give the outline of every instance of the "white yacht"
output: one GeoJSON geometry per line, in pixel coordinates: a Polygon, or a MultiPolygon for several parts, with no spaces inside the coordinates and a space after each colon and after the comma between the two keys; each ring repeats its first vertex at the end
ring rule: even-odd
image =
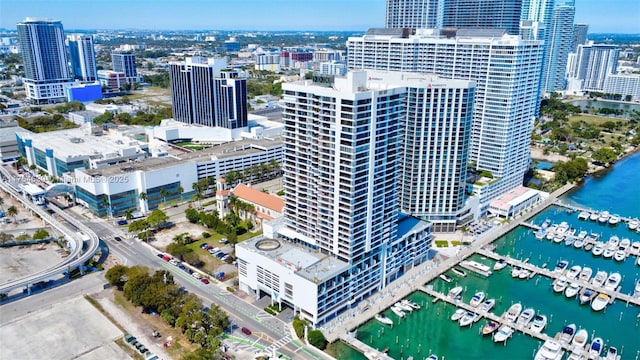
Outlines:
{"type": "Polygon", "coordinates": [[[402,309],[398,308],[395,305],[390,307],[391,311],[397,316],[401,318],[404,318],[406,314],[405,313],[402,309]]]}
{"type": "Polygon", "coordinates": [[[637,281],[636,279],[635,289],[634,287],[634,292],[633,296],[637,298],[640,298],[640,279],[638,279],[637,281]]]}
{"type": "Polygon", "coordinates": [[[562,359],[564,352],[561,344],[554,340],[546,340],[543,344],[539,349],[535,355],[533,360],[558,360],[562,359]]]}
{"type": "Polygon", "coordinates": [[[527,308],[520,314],[516,321],[516,324],[525,327],[530,323],[535,315],[535,310],[532,308],[527,308]]]}
{"type": "Polygon", "coordinates": [[[591,342],[591,345],[588,352],[590,358],[594,358],[594,359],[599,357],[602,350],[603,345],[603,341],[601,338],[597,337],[591,342]]]}
{"type": "Polygon", "coordinates": [[[453,288],[448,292],[448,297],[452,298],[453,299],[457,297],[462,293],[463,289],[463,287],[461,286],[457,286],[453,288]]]}
{"type": "Polygon", "coordinates": [[[545,238],[548,240],[553,240],[553,239],[555,236],[555,234],[557,227],[556,225],[552,225],[552,226],[548,228],[546,234],[545,238]]]}
{"type": "Polygon", "coordinates": [[[564,344],[565,345],[569,344],[573,338],[573,335],[577,334],[576,333],[576,324],[569,324],[563,328],[561,333],[560,334],[560,343],[564,344]]]}
{"type": "Polygon", "coordinates": [[[518,266],[514,266],[511,271],[510,273],[513,278],[518,278],[520,273],[522,270],[522,268],[518,266]]]}
{"type": "Polygon", "coordinates": [[[500,326],[501,325],[497,322],[493,321],[488,321],[486,325],[483,327],[482,332],[483,335],[489,335],[496,331],[500,326]]]}
{"type": "Polygon", "coordinates": [[[624,238],[620,241],[619,246],[626,248],[624,249],[628,249],[631,244],[631,242],[629,238],[624,238]]]}
{"type": "Polygon", "coordinates": [[[592,252],[593,255],[596,256],[601,256],[603,253],[605,249],[605,244],[599,241],[597,241],[594,246],[592,252]]]}
{"type": "Polygon", "coordinates": [[[401,300],[402,303],[411,307],[416,310],[422,309],[421,308],[421,306],[413,301],[408,299],[405,299],[401,300]]]}
{"type": "Polygon", "coordinates": [[[606,258],[612,258],[614,255],[618,247],[610,245],[604,250],[603,255],[603,257],[606,258]]]}
{"type": "Polygon", "coordinates": [[[530,270],[526,269],[522,269],[519,274],[518,277],[520,279],[525,279],[529,278],[530,275],[531,277],[532,272],[530,270]]]}
{"type": "Polygon", "coordinates": [[[625,260],[627,256],[627,252],[625,247],[619,245],[618,250],[616,250],[613,256],[614,260],[620,262],[624,261],[625,260]]]}
{"type": "Polygon", "coordinates": [[[565,271],[568,265],[568,261],[564,260],[562,260],[558,262],[553,271],[556,273],[561,273],[565,271]]]}
{"type": "Polygon", "coordinates": [[[462,277],[466,277],[467,275],[467,273],[463,270],[459,269],[455,267],[451,269],[453,273],[457,275],[462,277]]]}
{"type": "Polygon", "coordinates": [[[484,300],[485,296],[485,294],[483,291],[479,291],[474,294],[470,301],[470,306],[474,307],[478,307],[484,300]]]}
{"type": "Polygon", "coordinates": [[[569,230],[570,226],[567,221],[564,221],[560,223],[556,229],[556,234],[565,235],[565,233],[569,230]]]}
{"type": "Polygon", "coordinates": [[[585,241],[586,239],[589,242],[594,242],[599,240],[600,236],[599,234],[592,232],[586,237],[585,241]]]}
{"type": "Polygon", "coordinates": [[[575,334],[576,329],[576,325],[575,324],[571,324],[564,327],[561,333],[559,341],[563,344],[569,344],[573,338],[575,334]]]}
{"type": "Polygon", "coordinates": [[[578,219],[581,220],[588,220],[591,214],[589,212],[585,211],[581,211],[578,216],[578,219]]]}
{"type": "Polygon", "coordinates": [[[610,298],[607,294],[601,293],[593,299],[591,305],[592,310],[597,311],[601,311],[609,304],[610,298]]]}
{"type": "Polygon", "coordinates": [[[540,333],[543,331],[547,324],[547,317],[544,315],[535,315],[533,319],[530,326],[531,331],[535,332],[536,333],[540,333]]]}
{"type": "Polygon", "coordinates": [[[452,278],[445,274],[442,274],[438,277],[444,281],[448,283],[451,283],[452,282],[452,278]]]}
{"type": "Polygon", "coordinates": [[[495,299],[492,298],[492,299],[485,300],[480,306],[480,311],[487,312],[491,310],[494,307],[495,303],[495,299]]]}
{"type": "Polygon", "coordinates": [[[571,352],[567,358],[566,360],[585,360],[585,358],[583,354],[585,349],[574,346],[571,351],[571,352]]]}
{"type": "Polygon", "coordinates": [[[613,347],[610,346],[605,353],[604,356],[601,357],[601,359],[608,360],[618,360],[619,356],[618,353],[617,348],[613,347]]]}
{"type": "Polygon", "coordinates": [[[638,255],[636,261],[636,265],[639,266],[640,266],[640,255],[638,255]]]}
{"type": "Polygon", "coordinates": [[[598,218],[598,222],[602,223],[606,223],[609,221],[610,215],[608,211],[604,211],[600,213],[598,218]]]}
{"type": "Polygon", "coordinates": [[[640,220],[637,218],[633,218],[635,219],[631,219],[628,223],[628,226],[629,230],[636,230],[640,225],[640,220]]]}
{"type": "Polygon", "coordinates": [[[555,292],[560,293],[564,292],[568,285],[568,282],[566,277],[563,276],[554,281],[553,286],[554,293],[555,292]]]}
{"type": "Polygon", "coordinates": [[[503,316],[505,320],[509,322],[513,322],[516,321],[522,310],[522,305],[519,303],[515,303],[505,312],[503,316]]]}
{"type": "Polygon", "coordinates": [[[580,281],[589,282],[590,279],[593,273],[593,272],[592,268],[585,266],[580,273],[578,277],[578,278],[580,281]]]}
{"type": "Polygon", "coordinates": [[[556,233],[556,234],[553,239],[553,242],[556,243],[560,243],[565,240],[565,235],[563,234],[556,233]]]}
{"type": "Polygon", "coordinates": [[[414,310],[413,307],[410,306],[400,301],[401,302],[397,302],[393,305],[397,308],[407,312],[411,312],[414,310]]]}
{"type": "Polygon", "coordinates": [[[608,277],[608,273],[604,271],[599,271],[595,274],[597,275],[592,279],[591,284],[597,287],[602,287],[607,279],[608,277]]]}
{"type": "Polygon", "coordinates": [[[438,356],[434,354],[429,355],[426,359],[427,360],[438,360],[438,356]]]}
{"type": "Polygon", "coordinates": [[[589,220],[593,221],[597,221],[598,220],[600,215],[599,214],[598,212],[594,212],[589,216],[589,220]]]}
{"type": "Polygon", "coordinates": [[[387,325],[393,325],[393,320],[387,317],[383,314],[376,314],[374,318],[381,323],[387,325]]]}
{"type": "Polygon", "coordinates": [[[572,298],[576,296],[579,292],[581,288],[578,283],[571,283],[566,289],[564,293],[567,298],[572,298]]]}
{"type": "Polygon", "coordinates": [[[544,239],[546,235],[546,231],[545,230],[541,228],[541,229],[536,230],[534,234],[536,239],[541,240],[543,240],[544,239]]]}
{"type": "Polygon", "coordinates": [[[589,289],[585,289],[580,295],[579,300],[581,305],[583,305],[592,301],[596,294],[593,290],[589,289]]]}
{"type": "Polygon", "coordinates": [[[478,318],[479,320],[480,315],[472,312],[466,312],[466,313],[459,321],[459,325],[462,327],[469,326],[473,324],[478,318]]]}
{"type": "Polygon", "coordinates": [[[576,279],[580,273],[582,269],[582,267],[578,265],[575,265],[571,267],[566,274],[567,279],[576,279]]]}
{"type": "Polygon", "coordinates": [[[588,340],[588,331],[584,329],[583,329],[578,330],[578,331],[574,337],[573,341],[571,343],[572,346],[575,346],[580,347],[584,349],[587,344],[588,340]]]}
{"type": "Polygon", "coordinates": [[[452,321],[457,321],[461,318],[466,314],[466,311],[463,309],[458,308],[452,315],[451,318],[452,321]]]}
{"type": "Polygon", "coordinates": [[[495,271],[497,271],[502,269],[508,265],[504,259],[500,259],[494,264],[493,269],[495,271]]]}
{"type": "Polygon", "coordinates": [[[582,240],[586,239],[586,238],[588,234],[589,233],[585,230],[581,230],[577,236],[577,239],[581,239],[582,240]]]}
{"type": "Polygon", "coordinates": [[[507,340],[507,339],[511,337],[514,331],[511,327],[504,325],[502,325],[494,335],[493,338],[494,342],[503,342],[507,340]]]}
{"type": "Polygon", "coordinates": [[[615,235],[612,235],[607,243],[608,246],[613,246],[615,247],[619,245],[620,241],[619,237],[615,235]]]}
{"type": "Polygon", "coordinates": [[[635,255],[640,255],[640,241],[634,241],[631,245],[631,253],[635,255]]]}
{"type": "Polygon", "coordinates": [[[616,215],[611,215],[608,221],[610,225],[617,225],[621,220],[620,216],[616,215]]]}
{"type": "Polygon", "coordinates": [[[621,281],[621,277],[620,273],[616,272],[615,272],[611,274],[610,274],[606,281],[605,285],[604,283],[604,288],[606,289],[616,291],[621,281]]]}

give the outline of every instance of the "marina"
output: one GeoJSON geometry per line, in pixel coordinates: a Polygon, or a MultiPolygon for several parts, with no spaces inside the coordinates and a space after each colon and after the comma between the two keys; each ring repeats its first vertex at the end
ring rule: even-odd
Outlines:
{"type": "MultiPolygon", "coordinates": [[[[528,217],[526,225],[513,221],[500,229],[501,234],[496,235],[497,229],[486,236],[494,238],[486,242],[482,239],[463,249],[458,255],[439,262],[439,273],[417,270],[404,285],[391,289],[387,296],[404,296],[420,304],[425,311],[415,311],[404,318],[398,318],[388,310],[383,311],[395,321],[393,327],[385,326],[375,321],[359,321],[353,316],[356,325],[347,326],[346,337],[355,338],[373,349],[386,349],[386,356],[396,359],[424,359],[433,354],[446,359],[481,359],[492,358],[533,359],[547,341],[553,341],[568,324],[575,324],[577,331],[583,329],[588,332],[589,343],[581,349],[574,348],[571,343],[562,346],[563,358],[574,359],[586,359],[591,350],[591,358],[596,358],[596,350],[603,359],[640,359],[640,321],[639,284],[640,272],[632,245],[640,240],[640,234],[633,222],[640,214],[635,206],[640,200],[639,192],[627,183],[618,186],[626,186],[627,192],[620,190],[612,191],[606,182],[606,192],[614,194],[608,198],[587,186],[562,200],[559,206],[553,197],[544,204],[545,209],[528,217]],[[618,246],[627,237],[630,243],[624,260],[618,261],[594,255],[592,251],[598,244],[606,244],[614,234],[619,238],[618,246]],[[522,312],[530,307],[536,311],[528,327],[507,324],[498,316],[517,303],[522,303],[522,312]],[[563,222],[567,223],[565,233],[572,234],[573,242],[568,246],[565,239],[558,243],[546,240],[546,229],[554,227],[549,218],[557,227],[563,222]],[[621,273],[620,281],[614,290],[592,283],[600,272],[608,274],[621,273]],[[486,298],[496,299],[492,310],[487,311],[469,304],[474,296],[482,291],[486,298]],[[578,218],[583,210],[589,211],[589,215],[606,211],[620,219],[614,224],[587,219],[585,214],[578,218]],[[574,268],[564,292],[560,294],[552,292],[553,283],[574,268]],[[449,276],[450,283],[438,277],[456,265],[465,270],[469,276],[449,276]],[[499,327],[514,330],[503,342],[482,334],[486,331],[495,336],[499,327]],[[607,296],[606,307],[596,312],[590,305],[599,294],[607,296]],[[483,274],[462,265],[472,261],[485,266],[492,272],[483,274]],[[459,321],[470,312],[481,316],[467,326],[461,327],[459,321]],[[529,272],[529,276],[512,278],[511,271],[514,266],[529,272]],[[560,273],[554,275],[553,270],[561,259],[567,263],[560,273]],[[446,297],[450,290],[460,286],[464,289],[458,296],[446,297]],[[460,318],[456,322],[449,320],[456,309],[462,309],[460,318]],[[579,202],[588,193],[595,202],[579,202]],[[544,239],[540,239],[536,231],[545,229],[544,239]],[[574,288],[566,294],[573,284],[580,289],[574,288]],[[627,207],[615,207],[625,203],[627,207]],[[623,199],[617,202],[616,195],[623,199]]],[[[636,169],[640,169],[640,156],[636,156],[636,169]]],[[[586,182],[601,182],[602,178],[594,178],[586,182]]],[[[371,306],[372,310],[380,309],[375,301],[371,306]]]]}

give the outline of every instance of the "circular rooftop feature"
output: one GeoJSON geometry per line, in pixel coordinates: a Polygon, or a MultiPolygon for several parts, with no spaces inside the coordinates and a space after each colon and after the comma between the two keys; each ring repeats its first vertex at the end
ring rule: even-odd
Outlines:
{"type": "Polygon", "coordinates": [[[282,245],[276,240],[270,239],[265,239],[258,241],[255,245],[255,246],[258,250],[265,251],[269,251],[277,249],[282,245]]]}

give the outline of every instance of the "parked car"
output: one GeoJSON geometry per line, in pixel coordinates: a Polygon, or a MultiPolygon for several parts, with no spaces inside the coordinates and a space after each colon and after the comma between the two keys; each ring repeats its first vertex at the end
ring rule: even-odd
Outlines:
{"type": "Polygon", "coordinates": [[[228,244],[229,242],[227,238],[221,238],[219,241],[219,243],[224,244],[228,244]]]}
{"type": "Polygon", "coordinates": [[[172,259],[168,262],[171,264],[175,266],[178,266],[179,264],[177,260],[173,259],[172,259]]]}
{"type": "Polygon", "coordinates": [[[200,248],[205,249],[209,246],[208,243],[204,243],[200,245],[200,248]]]}
{"type": "Polygon", "coordinates": [[[218,252],[215,256],[220,259],[222,259],[225,255],[226,257],[226,254],[222,252],[218,252]]]}
{"type": "Polygon", "coordinates": [[[162,258],[163,260],[169,262],[171,259],[171,257],[165,254],[164,254],[162,258]]]}
{"type": "Polygon", "coordinates": [[[252,333],[251,330],[246,327],[242,327],[241,330],[244,334],[249,335],[253,334],[252,333]]]}
{"type": "Polygon", "coordinates": [[[201,281],[203,284],[208,284],[210,283],[208,279],[206,278],[202,278],[201,281]]]}
{"type": "Polygon", "coordinates": [[[197,279],[201,279],[202,276],[197,272],[193,272],[192,275],[192,276],[197,279]]]}
{"type": "Polygon", "coordinates": [[[158,257],[162,259],[164,256],[164,254],[160,253],[158,253],[157,256],[158,257]]]}
{"type": "Polygon", "coordinates": [[[119,219],[121,220],[117,220],[117,222],[116,222],[118,226],[123,226],[128,224],[128,221],[125,219],[119,219]]]}

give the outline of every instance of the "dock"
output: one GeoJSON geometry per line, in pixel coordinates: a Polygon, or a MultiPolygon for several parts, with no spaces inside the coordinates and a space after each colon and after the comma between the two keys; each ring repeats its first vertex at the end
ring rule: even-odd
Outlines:
{"type": "MultiPolygon", "coordinates": [[[[599,211],[587,208],[585,208],[577,206],[564,203],[557,199],[554,203],[556,206],[564,208],[573,212],[582,212],[595,213],[593,212],[599,213],[599,211]]],[[[622,222],[627,223],[633,219],[619,215],[617,215],[620,219],[621,224],[622,222]]]]}
{"type": "MultiPolygon", "coordinates": [[[[485,257],[497,260],[503,259],[508,264],[512,266],[518,266],[522,268],[549,278],[555,281],[556,280],[563,276],[564,273],[557,273],[551,270],[541,268],[531,264],[509,257],[503,256],[491,251],[483,249],[479,249],[477,252],[485,257]]],[[[578,279],[570,280],[580,285],[583,289],[588,288],[598,293],[603,293],[609,295],[612,303],[616,298],[628,304],[632,304],[640,307],[640,298],[635,298],[627,294],[622,293],[618,291],[610,290],[595,286],[590,283],[582,281],[578,279]]]]}
{"type": "Polygon", "coordinates": [[[359,340],[355,336],[351,336],[343,337],[342,340],[346,342],[351,346],[359,351],[363,354],[369,359],[382,360],[394,360],[385,353],[377,350],[373,348],[359,340]]]}

